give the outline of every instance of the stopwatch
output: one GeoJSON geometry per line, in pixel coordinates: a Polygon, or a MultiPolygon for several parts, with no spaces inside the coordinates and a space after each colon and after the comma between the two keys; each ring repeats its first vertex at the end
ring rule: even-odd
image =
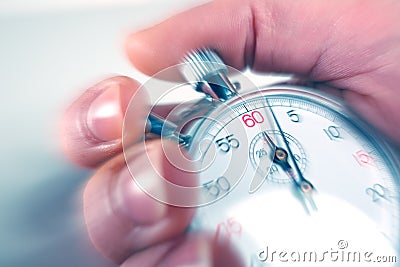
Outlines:
{"type": "Polygon", "coordinates": [[[311,88],[282,84],[256,87],[246,79],[240,83],[230,82],[235,78],[227,78],[234,72],[233,68],[227,67],[213,50],[203,49],[191,53],[185,59],[185,63],[179,68],[188,81],[185,86],[193,88],[205,96],[201,99],[175,106],[166,118],[150,113],[148,120],[147,131],[176,140],[188,153],[196,164],[196,170],[186,170],[197,174],[196,188],[176,186],[176,194],[185,193],[194,196],[186,201],[180,197],[178,202],[153,195],[157,199],[172,205],[187,207],[196,207],[196,214],[188,231],[210,232],[214,237],[232,243],[247,266],[309,266],[314,263],[320,266],[337,266],[341,264],[358,264],[372,266],[397,266],[400,238],[400,192],[399,187],[400,167],[397,153],[377,132],[337,99],[311,88]]]}

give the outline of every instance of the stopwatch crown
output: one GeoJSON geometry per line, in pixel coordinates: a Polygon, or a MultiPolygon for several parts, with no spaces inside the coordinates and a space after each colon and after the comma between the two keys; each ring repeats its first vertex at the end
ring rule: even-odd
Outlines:
{"type": "Polygon", "coordinates": [[[195,50],[190,53],[184,58],[181,70],[181,72],[188,82],[197,82],[196,89],[206,94],[207,96],[216,101],[224,101],[237,94],[235,87],[232,84],[227,77],[228,69],[222,60],[214,50],[207,48],[199,50],[195,50]]]}
{"type": "Polygon", "coordinates": [[[187,80],[191,82],[195,81],[196,82],[207,81],[209,77],[219,73],[227,74],[227,68],[222,60],[219,56],[214,50],[206,48],[207,49],[195,50],[191,52],[192,53],[187,54],[183,61],[185,64],[181,71],[187,80]]]}

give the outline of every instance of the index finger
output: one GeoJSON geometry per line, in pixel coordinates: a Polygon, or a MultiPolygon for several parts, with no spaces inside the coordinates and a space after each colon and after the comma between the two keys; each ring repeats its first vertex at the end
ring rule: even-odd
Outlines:
{"type": "Polygon", "coordinates": [[[318,84],[343,89],[341,96],[351,107],[388,136],[399,142],[399,129],[393,125],[399,125],[400,117],[392,114],[398,114],[398,104],[393,100],[398,98],[398,88],[400,73],[400,22],[398,18],[400,10],[400,2],[391,0],[374,1],[344,0],[331,1],[311,0],[290,1],[286,0],[219,0],[200,6],[177,15],[153,27],[131,35],[127,42],[127,53],[134,66],[146,74],[151,75],[165,68],[180,62],[189,51],[205,47],[215,49],[227,65],[240,69],[249,66],[257,71],[295,74],[318,84]]]}
{"type": "Polygon", "coordinates": [[[235,0],[222,0],[211,2],[183,12],[155,26],[133,34],[127,39],[127,53],[133,65],[146,74],[151,75],[162,69],[178,63],[188,51],[205,47],[213,48],[219,53],[227,64],[240,70],[247,65],[259,71],[285,72],[306,76],[312,80],[325,81],[344,79],[373,71],[382,66],[382,53],[387,53],[387,49],[382,52],[382,43],[393,42],[390,38],[398,31],[398,25],[394,25],[398,17],[399,4],[394,1],[367,1],[347,0],[329,1],[307,0],[292,1],[256,0],[239,1],[235,0]]]}
{"type": "Polygon", "coordinates": [[[127,42],[127,50],[129,58],[138,69],[147,74],[151,75],[169,66],[179,63],[183,56],[189,51],[197,48],[210,47],[217,50],[227,64],[241,70],[248,64],[258,70],[288,72],[307,75],[319,61],[329,43],[330,29],[334,18],[339,17],[346,1],[335,2],[333,6],[325,1],[304,0],[300,1],[227,1],[223,0],[209,3],[192,9],[177,15],[153,27],[131,35],[127,42]],[[329,17],[324,15],[329,12],[329,17]]]}

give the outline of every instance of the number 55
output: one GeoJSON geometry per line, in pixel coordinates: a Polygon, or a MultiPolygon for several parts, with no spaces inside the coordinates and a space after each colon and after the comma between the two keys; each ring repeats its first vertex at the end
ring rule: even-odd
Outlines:
{"type": "Polygon", "coordinates": [[[233,135],[234,134],[231,134],[227,136],[219,139],[215,141],[218,147],[221,151],[225,153],[229,152],[231,148],[236,149],[238,148],[240,144],[238,139],[234,138],[233,135]]]}

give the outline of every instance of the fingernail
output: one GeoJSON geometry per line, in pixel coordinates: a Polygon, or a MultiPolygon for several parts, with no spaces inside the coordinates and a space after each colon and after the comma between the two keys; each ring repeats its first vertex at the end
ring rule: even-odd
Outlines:
{"type": "MultiPolygon", "coordinates": [[[[121,204],[126,213],[135,223],[142,224],[151,224],[163,218],[167,212],[168,206],[155,199],[153,196],[157,196],[163,198],[166,193],[160,181],[159,174],[154,169],[153,164],[161,164],[161,162],[149,162],[146,152],[142,151],[135,151],[135,156],[130,156],[128,165],[132,169],[134,169],[134,176],[128,168],[124,168],[120,174],[116,192],[121,204]]],[[[147,151],[147,153],[156,153],[153,151],[147,151]]]]}
{"type": "Polygon", "coordinates": [[[109,141],[117,139],[121,137],[123,118],[123,114],[121,106],[121,102],[120,87],[117,83],[111,83],[105,91],[98,96],[97,96],[91,104],[88,111],[87,116],[87,124],[88,128],[93,135],[98,139],[102,141],[109,141]]]}

